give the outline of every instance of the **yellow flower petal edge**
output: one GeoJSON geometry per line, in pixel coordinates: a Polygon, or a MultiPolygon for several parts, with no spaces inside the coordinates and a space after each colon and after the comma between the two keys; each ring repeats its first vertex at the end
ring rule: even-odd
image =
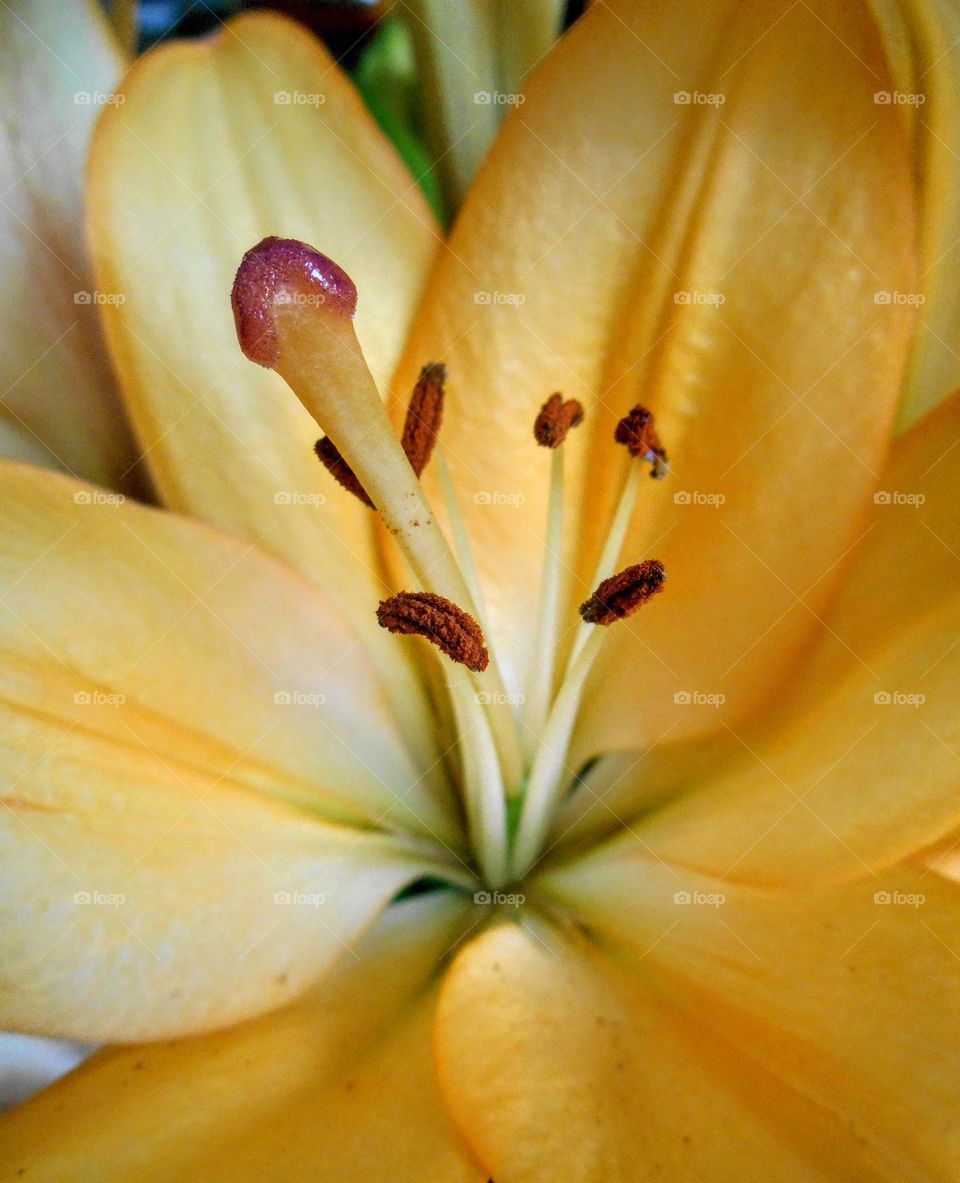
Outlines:
{"type": "Polygon", "coordinates": [[[743,747],[735,735],[728,731],[675,744],[669,742],[670,730],[644,750],[615,752],[600,758],[586,770],[558,812],[548,844],[551,857],[561,850],[566,854],[573,848],[597,842],[620,831],[679,794],[691,792],[697,785],[714,780],[725,767],[743,755],[743,747]]]}
{"type": "Polygon", "coordinates": [[[430,978],[438,961],[456,942],[464,923],[464,908],[435,895],[394,906],[317,990],[291,1007],[228,1031],[191,1040],[107,1050],[46,1092],[0,1120],[0,1180],[28,1178],[74,1183],[89,1180],[93,1164],[102,1183],[138,1178],[143,1183],[165,1183],[175,1177],[197,1177],[215,1183],[262,1183],[266,1180],[361,1183],[387,1176],[396,1183],[442,1180],[446,1183],[486,1183],[487,1176],[470,1161],[440,1106],[430,1050],[429,1028],[435,1008],[430,978]]]}
{"type": "Polygon", "coordinates": [[[752,742],[742,738],[742,758],[730,768],[632,826],[655,855],[729,880],[805,889],[816,883],[859,878],[879,871],[942,837],[960,823],[956,746],[960,738],[954,692],[960,666],[956,643],[960,621],[960,602],[922,622],[835,686],[820,693],[815,711],[797,716],[790,724],[752,742]]]}
{"type": "Polygon", "coordinates": [[[756,1062],[737,1043],[696,1014],[686,1013],[642,965],[637,973],[574,934],[562,935],[546,928],[505,924],[484,934],[460,952],[444,984],[438,1010],[435,1043],[443,1097],[456,1123],[493,1178],[518,1183],[594,1180],[629,1183],[645,1176],[738,1183],[747,1164],[755,1178],[797,1183],[837,1179],[878,1180],[855,1130],[845,1130],[834,1113],[778,1077],[776,1061],[756,1062]]]}
{"type": "Polygon", "coordinates": [[[238,349],[229,303],[230,286],[244,251],[268,234],[308,240],[341,262],[362,292],[356,329],[378,384],[386,388],[438,242],[438,230],[416,184],[326,50],[299,25],[274,15],[248,14],[227,23],[211,39],[167,44],[139,60],[123,82],[121,104],[105,111],[92,144],[87,222],[100,286],[123,295],[123,304],[103,306],[104,324],[130,414],[162,499],[280,555],[314,582],[357,622],[415,736],[427,734],[427,725],[404,653],[381,635],[372,618],[381,579],[369,512],[335,486],[312,453],[318,430],[276,376],[250,365],[238,349]]]}
{"type": "Polygon", "coordinates": [[[303,992],[333,964],[406,883],[440,869],[436,857],[421,856],[411,842],[324,823],[234,784],[140,752],[5,712],[4,730],[10,736],[5,778],[17,782],[0,807],[2,957],[5,972],[0,993],[0,1023],[6,1028],[98,1042],[156,1039],[220,1028],[274,1008],[303,992]]]}
{"type": "Polygon", "coordinates": [[[0,489],[5,511],[0,524],[0,647],[0,684],[4,708],[26,728],[31,717],[64,737],[95,736],[149,760],[156,758],[236,783],[357,826],[408,830],[455,844],[457,827],[447,792],[411,755],[378,674],[348,623],[316,589],[271,556],[205,526],[27,466],[1,464],[0,489]]]}
{"type": "Polygon", "coordinates": [[[3,326],[3,348],[0,352],[1,416],[0,455],[34,461],[112,486],[125,481],[135,460],[134,444],[124,419],[98,323],[95,283],[83,238],[82,194],[84,161],[95,119],[110,97],[125,64],[96,2],[84,0],[61,9],[36,0],[0,7],[0,214],[0,322],[3,326]]]}
{"type": "Polygon", "coordinates": [[[726,710],[679,715],[680,733],[696,735],[758,705],[805,643],[814,620],[796,601],[809,588],[814,609],[825,602],[888,444],[909,339],[911,308],[874,302],[877,291],[913,289],[913,175],[898,115],[872,102],[886,66],[872,22],[843,4],[774,6],[598,4],[572,29],[528,84],[525,104],[507,118],[459,218],[415,323],[393,393],[399,407],[425,357],[447,362],[449,399],[442,443],[467,515],[488,609],[511,684],[518,690],[531,660],[549,481],[530,434],[538,406],[554,389],[585,404],[586,421],[568,447],[569,513],[583,525],[565,549],[569,610],[593,590],[587,585],[626,458],[611,440],[616,421],[636,401],[652,408],[675,467],[667,481],[646,483],[622,562],[656,553],[669,571],[670,591],[650,614],[624,625],[598,668],[576,751],[581,761],[609,748],[646,746],[678,718],[672,696],[679,690],[724,691],[726,710]],[[726,498],[723,508],[674,500],[683,494],[726,498]]]}
{"type": "MultiPolygon", "coordinates": [[[[848,557],[836,597],[824,615],[824,623],[797,676],[793,692],[784,698],[787,713],[811,705],[824,685],[830,685],[852,668],[873,669],[875,653],[882,652],[898,632],[906,632],[928,615],[956,602],[960,586],[957,555],[960,551],[960,522],[956,510],[960,493],[960,394],[955,394],[926,415],[899,439],[878,482],[858,546],[848,557]]],[[[877,692],[923,693],[925,678],[910,686],[891,686],[877,675],[877,692]]]]}
{"type": "Polygon", "coordinates": [[[5,969],[0,995],[0,1023],[6,1028],[98,1042],[155,1039],[221,1028],[278,1006],[302,993],[336,962],[406,883],[443,870],[442,860],[410,840],[333,825],[178,762],[175,756],[144,751],[4,710],[3,728],[8,737],[3,778],[12,785],[1,802],[0,951],[5,969]]]}
{"type": "Polygon", "coordinates": [[[899,430],[905,430],[960,385],[960,298],[956,290],[957,242],[960,235],[960,80],[960,13],[950,0],[871,0],[871,8],[882,32],[891,75],[890,85],[878,88],[878,98],[896,109],[908,128],[919,196],[919,283],[911,296],[919,299],[919,323],[911,349],[910,364],[896,422],[899,430]]]}
{"type": "MultiPolygon", "coordinates": [[[[960,1052],[960,1008],[957,989],[957,926],[960,919],[960,888],[937,875],[900,864],[859,883],[791,895],[734,885],[657,861],[636,842],[619,844],[547,877],[542,885],[619,958],[625,958],[643,981],[655,982],[677,1008],[737,1050],[740,1088],[752,1110],[763,1107],[763,1092],[744,1083],[750,1064],[760,1067],[819,1112],[823,1134],[834,1139],[813,1178],[952,1180],[960,1144],[955,1095],[960,1052]]],[[[819,1138],[801,1137],[801,1153],[817,1160],[819,1138]]]]}

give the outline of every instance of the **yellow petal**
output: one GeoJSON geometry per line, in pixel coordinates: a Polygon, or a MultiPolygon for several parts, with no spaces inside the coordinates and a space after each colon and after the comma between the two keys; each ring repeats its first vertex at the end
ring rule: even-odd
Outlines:
{"type": "MultiPolygon", "coordinates": [[[[624,842],[551,876],[551,889],[604,941],[637,962],[645,980],[659,984],[676,1005],[734,1047],[746,1062],[763,1067],[821,1113],[824,1126],[847,1141],[859,1170],[827,1166],[827,1178],[953,1179],[960,1141],[955,1095],[960,1062],[957,923],[960,918],[960,889],[937,876],[901,866],[860,883],[811,892],[768,892],[706,879],[647,858],[638,843],[624,842]]],[[[747,1090],[750,1105],[763,1104],[755,1090],[747,1090]]]]}
{"type": "Polygon", "coordinates": [[[51,466],[51,453],[38,436],[22,422],[7,418],[0,418],[0,458],[7,460],[14,460],[37,465],[51,466]]]}
{"type": "Polygon", "coordinates": [[[278,1006],[301,993],[338,960],[403,885],[440,868],[438,858],[417,854],[409,842],[328,823],[253,792],[223,774],[216,778],[179,761],[174,753],[145,751],[4,709],[3,780],[10,786],[0,805],[2,957],[4,972],[0,993],[0,1024],[7,1028],[99,1042],[162,1038],[222,1027],[278,1006]]]}
{"type": "Polygon", "coordinates": [[[794,1183],[844,1179],[874,1180],[855,1141],[829,1114],[776,1079],[776,1063],[751,1061],[697,1018],[682,1014],[650,974],[632,975],[583,941],[561,938],[547,930],[505,925],[482,936],[459,955],[444,984],[438,1012],[436,1045],[443,1096],[458,1126],[495,1179],[518,1183],[631,1183],[644,1177],[679,1183],[695,1179],[719,1183],[742,1180],[746,1163],[752,1177],[794,1183]]]}
{"type": "Polygon", "coordinates": [[[768,737],[743,743],[739,762],[633,826],[654,855],[734,881],[802,887],[812,883],[857,877],[910,856],[960,824],[960,792],[956,791],[960,728],[955,705],[960,662],[956,641],[960,627],[960,600],[901,635],[865,667],[856,666],[838,686],[820,688],[817,704],[768,737]]]}
{"type": "Polygon", "coordinates": [[[396,906],[316,992],[293,1007],[226,1032],[186,1041],[102,1052],[77,1072],[0,1121],[0,1179],[35,1178],[79,1183],[95,1177],[105,1183],[135,1178],[143,1183],[165,1183],[173,1178],[201,1178],[209,1182],[362,1183],[387,1177],[394,1183],[484,1183],[487,1177],[468,1161],[440,1107],[430,1052],[430,1024],[434,1008],[428,981],[438,959],[455,943],[463,912],[435,897],[396,906]]]}
{"type": "MultiPolygon", "coordinates": [[[[680,764],[671,783],[687,778],[688,798],[650,818],[642,833],[657,853],[736,879],[766,882],[858,875],[865,869],[900,859],[943,837],[960,818],[960,796],[956,789],[958,731],[955,716],[960,610],[960,531],[956,511],[960,487],[957,447],[960,440],[960,397],[953,396],[899,439],[879,484],[870,518],[862,527],[861,544],[849,559],[839,594],[824,617],[824,626],[767,726],[728,735],[740,751],[739,766],[709,780],[680,764]]],[[[631,792],[643,801],[643,766],[609,806],[626,817],[631,792]]],[[[660,753],[659,763],[670,766],[671,751],[660,753]]]]}
{"type": "Polygon", "coordinates": [[[409,829],[456,843],[456,821],[436,777],[413,760],[376,670],[349,624],[316,589],[255,548],[176,515],[116,500],[116,496],[26,466],[2,465],[0,475],[4,512],[0,525],[1,641],[0,684],[6,706],[27,723],[34,714],[55,730],[101,736],[108,748],[117,744],[236,782],[332,817],[380,827],[409,829]]]}
{"type": "Polygon", "coordinates": [[[31,459],[110,485],[121,481],[134,461],[133,444],[125,424],[98,325],[95,286],[82,236],[82,176],[90,132],[124,67],[97,3],[84,1],[60,8],[35,0],[22,0],[0,7],[0,242],[0,322],[3,326],[0,372],[3,437],[18,429],[28,441],[32,455],[2,439],[0,454],[31,459]]]}
{"type": "Polygon", "coordinates": [[[919,198],[919,280],[916,293],[920,296],[919,325],[912,344],[910,362],[898,415],[898,428],[906,429],[960,385],[960,351],[957,344],[960,325],[960,297],[956,289],[957,240],[960,235],[960,83],[960,14],[949,0],[871,0],[871,7],[882,32],[893,88],[880,91],[897,110],[909,132],[919,198]]]}
{"type": "Polygon", "coordinates": [[[124,293],[125,304],[104,308],[107,335],[120,372],[125,398],[160,493],[169,506],[195,513],[284,557],[364,624],[368,642],[408,713],[411,736],[428,730],[400,648],[381,634],[373,617],[380,580],[369,511],[333,484],[312,453],[318,430],[278,376],[248,363],[238,347],[228,296],[242,253],[268,234],[303,239],[336,259],[353,277],[361,294],[356,330],[380,388],[388,382],[434,251],[437,229],[416,184],[368,114],[355,91],[322,47],[300,26],[275,16],[252,13],[237,19],[203,42],[170,43],[140,60],[124,81],[122,104],[107,111],[96,133],[91,162],[89,225],[100,285],[124,293]]]}
{"type": "Polygon", "coordinates": [[[700,784],[714,779],[732,761],[742,754],[742,745],[731,732],[671,745],[669,730],[646,750],[613,752],[599,759],[577,778],[574,788],[563,804],[554,823],[547,849],[581,847],[598,841],[634,823],[644,815],[680,793],[689,792],[700,784]]]}
{"type": "MultiPolygon", "coordinates": [[[[960,584],[960,522],[956,510],[960,494],[960,394],[953,395],[899,439],[878,483],[869,519],[863,524],[860,544],[851,555],[835,600],[824,617],[825,625],[805,661],[794,692],[784,704],[790,712],[807,705],[828,685],[854,667],[873,667],[875,655],[888,647],[891,637],[956,600],[960,584]]],[[[877,690],[910,689],[890,686],[877,681],[877,690]]]]}
{"type": "Polygon", "coordinates": [[[597,679],[581,751],[643,746],[676,719],[688,734],[718,726],[717,712],[676,712],[672,695],[679,690],[724,691],[730,714],[752,706],[796,654],[814,619],[795,599],[815,583],[810,606],[821,605],[833,582],[827,575],[855,537],[855,518],[886,446],[907,345],[909,308],[874,304],[875,292],[910,286],[912,232],[910,169],[898,116],[872,102],[884,69],[879,44],[863,14],[841,4],[793,5],[596,4],[548,58],[528,86],[526,103],[507,120],[468,200],[418,316],[395,389],[399,402],[425,358],[443,357],[451,374],[443,443],[470,520],[494,629],[505,637],[514,681],[529,665],[544,526],[548,460],[532,443],[532,421],[545,396],[556,389],[585,403],[588,422],[566,442],[581,537],[571,539],[567,565],[585,581],[601,539],[623,454],[610,439],[616,419],[639,400],[657,412],[675,467],[672,478],[646,490],[624,561],[656,556],[668,566],[668,593],[610,641],[611,663],[597,679]],[[673,504],[675,492],[725,495],[723,510],[673,504]],[[675,102],[677,92],[723,95],[723,106],[675,102]]]}

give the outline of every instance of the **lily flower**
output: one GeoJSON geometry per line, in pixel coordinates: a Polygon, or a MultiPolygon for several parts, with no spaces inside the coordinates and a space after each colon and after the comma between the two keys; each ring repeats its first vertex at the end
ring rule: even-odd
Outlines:
{"type": "Polygon", "coordinates": [[[539,1181],[956,1178],[960,885],[950,852],[960,827],[957,712],[960,399],[946,399],[893,440],[918,311],[917,168],[902,113],[874,95],[894,87],[879,26],[861,4],[609,3],[593,5],[543,62],[497,136],[446,244],[417,188],[328,55],[299,28],[274,16],[244,15],[206,42],[164,47],[136,63],[98,125],[89,166],[88,225],[100,291],[107,344],[163,509],[21,464],[0,465],[2,809],[0,1025],[109,1046],[0,1122],[0,1179],[539,1181]]]}
{"type": "Polygon", "coordinates": [[[83,234],[83,169],[93,125],[127,63],[113,39],[98,4],[53,7],[38,0],[23,0],[0,9],[0,220],[3,246],[0,256],[0,308],[4,345],[0,358],[0,455],[50,466],[111,487],[129,480],[136,453],[97,324],[97,294],[83,234]]]}

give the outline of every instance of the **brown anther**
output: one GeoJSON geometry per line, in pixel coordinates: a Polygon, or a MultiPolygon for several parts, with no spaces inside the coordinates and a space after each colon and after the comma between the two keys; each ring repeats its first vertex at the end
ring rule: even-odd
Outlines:
{"type": "Polygon", "coordinates": [[[574,399],[565,401],[559,392],[553,394],[542,406],[534,425],[534,438],[540,446],[555,449],[563,443],[569,430],[576,427],[583,421],[584,411],[581,403],[574,399]]]}
{"type": "Polygon", "coordinates": [[[481,628],[474,618],[445,597],[427,592],[402,592],[380,603],[377,614],[379,624],[393,633],[423,636],[453,660],[476,672],[482,672],[488,665],[489,658],[481,628]]]}
{"type": "Polygon", "coordinates": [[[369,497],[359,480],[329,437],[324,437],[317,441],[314,449],[319,459],[326,469],[342,487],[352,493],[362,502],[370,508],[375,508],[374,503],[369,497]]]}
{"type": "Polygon", "coordinates": [[[640,458],[651,464],[651,478],[660,479],[668,472],[667,454],[656,433],[653,413],[638,404],[623,418],[618,422],[614,437],[617,442],[626,446],[631,456],[640,458]]]}
{"type": "Polygon", "coordinates": [[[419,477],[428,463],[436,442],[442,419],[446,370],[442,363],[428,363],[422,370],[412,393],[406,416],[401,443],[404,451],[415,473],[419,477]]]}
{"type": "Polygon", "coordinates": [[[631,615],[663,588],[666,573],[663,566],[658,560],[647,560],[624,570],[601,582],[591,597],[580,606],[579,613],[586,623],[606,626],[631,615]]]}

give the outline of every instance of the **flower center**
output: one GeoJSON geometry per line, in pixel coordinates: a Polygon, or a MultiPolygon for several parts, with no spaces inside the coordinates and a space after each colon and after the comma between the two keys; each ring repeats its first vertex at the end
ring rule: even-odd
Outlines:
{"type": "Polygon", "coordinates": [[[425,365],[412,394],[401,439],[396,438],[353,329],[357,289],[343,270],[311,247],[293,240],[267,238],[245,254],[234,283],[232,301],[239,342],[248,359],[279,372],[326,434],[315,446],[319,460],[341,486],[380,514],[421,587],[382,600],[376,616],[390,632],[423,636],[449,658],[442,666],[457,728],[460,770],[458,788],[479,873],[491,890],[521,880],[540,858],[558,806],[570,785],[566,758],[587,679],[602,646],[605,629],[632,614],[664,587],[665,571],[654,559],[616,570],[633,511],[644,463],[654,479],[666,475],[667,460],[649,411],[635,406],[618,424],[614,437],[632,456],[595,573],[593,594],[580,608],[581,621],[564,669],[557,675],[564,501],[564,449],[569,435],[585,418],[581,403],[554,394],[543,404],[532,425],[535,442],[551,451],[551,469],[534,661],[520,708],[506,693],[472,560],[468,534],[441,450],[436,447],[443,411],[446,371],[440,363],[425,365]],[[424,495],[419,478],[434,452],[454,544],[451,548],[424,495]]]}

